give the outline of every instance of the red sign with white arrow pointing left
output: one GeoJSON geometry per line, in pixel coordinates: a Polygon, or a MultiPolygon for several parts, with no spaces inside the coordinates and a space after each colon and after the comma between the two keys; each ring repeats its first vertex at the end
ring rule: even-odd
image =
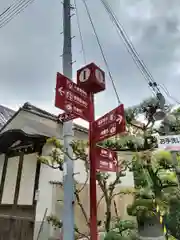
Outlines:
{"type": "Polygon", "coordinates": [[[77,117],[77,116],[70,112],[71,113],[67,113],[65,112],[63,113],[58,116],[58,120],[61,122],[65,122],[76,119],[77,117]]]}
{"type": "Polygon", "coordinates": [[[124,110],[124,106],[122,103],[121,105],[111,111],[102,117],[93,122],[93,139],[96,143],[100,141],[104,140],[110,137],[117,135],[117,134],[125,132],[125,121],[124,110]]]}
{"type": "Polygon", "coordinates": [[[79,87],[69,79],[65,76],[59,73],[57,73],[56,90],[55,102],[55,106],[63,110],[68,113],[70,113],[85,120],[89,121],[89,107],[90,101],[88,93],[79,87]]]}

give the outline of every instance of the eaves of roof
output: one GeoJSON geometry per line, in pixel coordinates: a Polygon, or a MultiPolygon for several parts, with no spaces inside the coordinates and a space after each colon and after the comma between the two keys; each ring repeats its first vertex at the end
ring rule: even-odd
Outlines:
{"type": "MultiPolygon", "coordinates": [[[[56,115],[50,113],[35,106],[27,102],[28,103],[26,103],[17,111],[15,113],[3,126],[0,130],[1,133],[3,129],[5,129],[8,124],[18,115],[20,111],[25,111],[38,116],[41,117],[52,120],[53,121],[58,121],[58,119],[56,115]]],[[[79,125],[75,124],[74,125],[74,130],[80,131],[81,132],[88,133],[88,129],[79,125]]]]}

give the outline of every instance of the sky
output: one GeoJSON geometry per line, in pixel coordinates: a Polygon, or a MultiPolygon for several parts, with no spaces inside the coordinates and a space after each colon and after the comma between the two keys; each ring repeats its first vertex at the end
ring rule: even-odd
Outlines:
{"type": "MultiPolygon", "coordinates": [[[[54,106],[56,71],[62,72],[62,62],[63,34],[61,34],[63,25],[62,18],[62,4],[60,0],[36,0],[5,26],[1,27],[2,16],[0,19],[0,104],[4,105],[16,110],[26,102],[29,102],[39,107],[56,114],[62,112],[54,106]]],[[[108,0],[111,6],[132,42],[157,83],[164,84],[172,96],[180,99],[179,95],[180,83],[180,70],[179,66],[180,54],[180,7],[179,0],[108,0]]],[[[147,83],[136,66],[117,33],[99,0],[86,0],[110,69],[121,101],[127,107],[137,104],[145,98],[152,96],[147,83]]],[[[96,117],[103,115],[118,105],[111,83],[91,26],[84,7],[82,0],[76,0],[79,14],[80,23],[84,44],[87,63],[94,62],[104,70],[106,71],[106,91],[97,94],[95,101],[96,117]]],[[[76,16],[72,16],[72,36],[76,36],[72,39],[72,44],[73,62],[73,80],[76,81],[76,70],[85,65],[82,54],[80,38],[78,30],[76,16]]],[[[0,13],[4,11],[12,2],[12,0],[0,0],[0,13]]],[[[167,100],[173,103],[172,98],[167,100]]],[[[84,122],[78,121],[84,125],[84,122]]]]}

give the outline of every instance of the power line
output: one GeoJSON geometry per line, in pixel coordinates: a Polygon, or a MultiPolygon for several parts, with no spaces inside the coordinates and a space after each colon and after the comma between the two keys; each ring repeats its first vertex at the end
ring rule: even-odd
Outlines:
{"type": "Polygon", "coordinates": [[[11,7],[7,13],[3,18],[0,18],[0,28],[1,28],[11,21],[11,20],[26,8],[30,4],[34,2],[34,0],[21,0],[17,2],[13,5],[15,6],[11,6],[11,7]]]}
{"type": "Polygon", "coordinates": [[[4,27],[7,23],[8,23],[16,16],[31,4],[36,0],[21,0],[17,2],[16,2],[10,6],[10,7],[5,10],[3,14],[1,14],[0,19],[0,28],[4,27]]]}
{"type": "Polygon", "coordinates": [[[83,55],[84,62],[86,65],[86,56],[85,52],[84,43],[82,35],[80,23],[79,14],[77,6],[77,4],[76,0],[74,0],[74,4],[76,11],[76,15],[78,28],[80,37],[82,51],[83,55]]]}
{"type": "Polygon", "coordinates": [[[101,53],[102,56],[108,72],[108,74],[112,83],[115,94],[118,101],[118,104],[122,103],[121,102],[116,88],[115,83],[110,70],[107,60],[104,53],[103,49],[101,45],[100,40],[97,33],[96,29],[92,20],[92,19],[89,9],[85,0],[82,0],[84,4],[87,14],[94,32],[98,45],[100,49],[101,53]]]}
{"type": "Polygon", "coordinates": [[[145,79],[148,83],[148,86],[152,89],[156,96],[157,96],[158,91],[160,94],[160,88],[164,91],[167,96],[173,100],[178,104],[180,104],[180,101],[178,100],[170,94],[166,87],[156,83],[152,75],[148,69],[144,62],[140,57],[133,44],[129,38],[123,26],[119,21],[109,4],[108,4],[106,0],[100,0],[103,5],[105,8],[109,16],[112,21],[112,23],[116,26],[116,30],[118,34],[121,38],[126,46],[127,49],[134,61],[137,66],[141,72],[145,79]]]}
{"type": "Polygon", "coordinates": [[[168,97],[175,102],[175,103],[180,104],[180,101],[176,98],[171,95],[167,88],[164,84],[159,84],[159,86],[164,92],[167,96],[168,97]]]}
{"type": "Polygon", "coordinates": [[[19,2],[17,0],[15,1],[14,2],[10,4],[10,6],[5,9],[0,15],[0,17],[1,17],[6,14],[7,10],[8,12],[10,8],[11,8],[19,2]]]}
{"type": "Polygon", "coordinates": [[[112,9],[109,5],[106,0],[100,0],[108,14],[112,22],[116,27],[118,34],[121,38],[132,58],[135,63],[141,72],[143,76],[148,83],[149,87],[154,91],[152,92],[156,94],[155,95],[160,91],[155,81],[154,80],[152,75],[145,64],[140,58],[140,57],[132,43],[129,38],[122,25],[117,18],[115,14],[112,10],[112,9]]]}
{"type": "Polygon", "coordinates": [[[1,13],[0,16],[1,17],[11,8],[9,7],[1,13]]]}

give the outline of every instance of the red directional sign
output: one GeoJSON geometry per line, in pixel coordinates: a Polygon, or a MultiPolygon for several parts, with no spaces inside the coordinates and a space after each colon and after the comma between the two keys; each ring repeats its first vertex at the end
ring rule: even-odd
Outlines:
{"type": "Polygon", "coordinates": [[[71,113],[83,119],[88,121],[89,119],[89,106],[90,102],[88,93],[79,87],[69,79],[65,76],[59,73],[57,73],[56,91],[55,102],[55,106],[65,111],[66,112],[71,113]]]}
{"type": "Polygon", "coordinates": [[[71,113],[67,113],[65,112],[63,113],[58,116],[58,120],[61,122],[66,122],[77,118],[77,116],[70,112],[71,113]]]}
{"type": "Polygon", "coordinates": [[[119,171],[118,160],[117,153],[108,149],[103,148],[99,147],[96,147],[95,152],[96,150],[96,169],[102,172],[115,172],[119,171]]]}
{"type": "Polygon", "coordinates": [[[122,103],[121,105],[111,111],[95,121],[94,120],[93,127],[93,139],[96,143],[97,142],[104,140],[117,134],[125,132],[125,121],[124,110],[124,106],[122,103]]]}

